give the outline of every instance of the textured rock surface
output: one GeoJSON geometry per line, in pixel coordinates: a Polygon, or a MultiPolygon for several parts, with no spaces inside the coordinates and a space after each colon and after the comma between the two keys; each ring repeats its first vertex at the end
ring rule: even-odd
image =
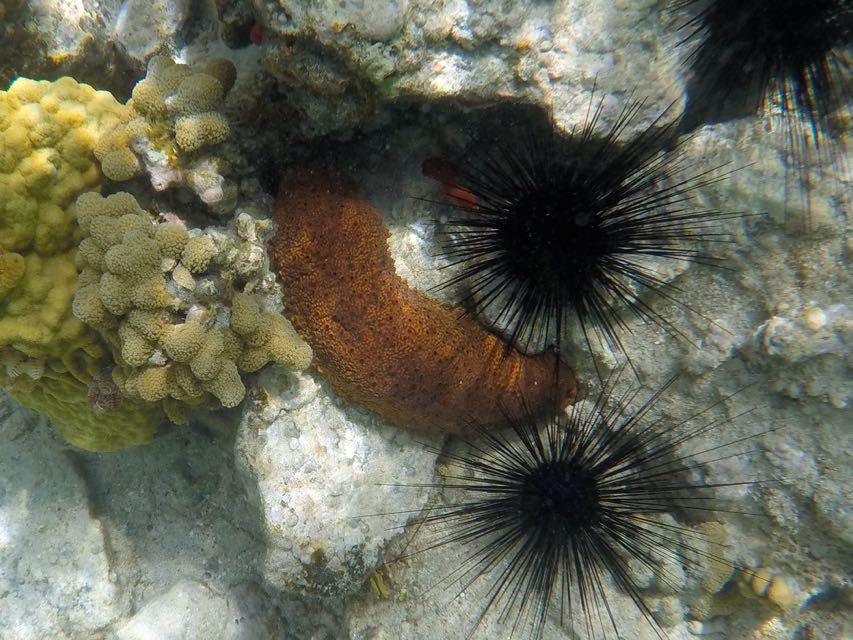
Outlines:
{"type": "Polygon", "coordinates": [[[681,87],[674,44],[679,40],[667,12],[652,10],[653,2],[503,2],[499,0],[431,0],[357,1],[253,0],[259,16],[270,34],[265,43],[269,69],[290,86],[290,97],[309,124],[319,129],[341,129],[361,122],[380,101],[406,96],[427,99],[455,98],[465,105],[483,104],[496,99],[517,98],[549,106],[558,122],[570,125],[587,107],[594,83],[601,94],[628,92],[641,86],[651,114],[658,114],[670,103],[679,99],[681,87]]]}
{"type": "MultiPolygon", "coordinates": [[[[383,546],[424,506],[429,490],[401,488],[387,483],[419,484],[432,482],[435,454],[407,433],[386,425],[373,414],[354,408],[342,407],[329,397],[329,392],[308,375],[286,378],[273,372],[263,375],[256,397],[244,414],[236,448],[239,460],[249,483],[257,488],[267,545],[263,571],[268,582],[286,591],[305,592],[322,596],[347,594],[361,588],[368,574],[381,563],[383,546]]],[[[425,439],[438,447],[441,441],[425,439]]]]}
{"type": "Polygon", "coordinates": [[[0,397],[0,622],[0,637],[24,640],[92,636],[112,624],[127,608],[126,591],[111,567],[111,549],[104,523],[91,512],[88,503],[88,490],[71,457],[62,448],[44,420],[28,411],[14,406],[3,393],[0,397]]]}
{"type": "Polygon", "coordinates": [[[78,639],[99,637],[142,638],[238,638],[283,637],[279,610],[273,605],[256,571],[263,550],[258,518],[233,470],[230,451],[231,440],[216,432],[197,427],[174,432],[149,447],[108,456],[70,451],[48,425],[29,411],[16,408],[4,394],[0,399],[0,640],[78,639]],[[182,615],[189,600],[191,615],[182,615]]]}
{"type": "Polygon", "coordinates": [[[265,637],[276,626],[268,624],[266,607],[262,596],[244,589],[223,593],[218,593],[202,582],[182,580],[165,592],[148,602],[125,624],[115,632],[117,640],[192,640],[196,638],[208,638],[220,640],[248,640],[265,637]]]}
{"type": "Polygon", "coordinates": [[[172,43],[185,24],[190,14],[190,0],[124,0],[115,14],[115,20],[113,24],[114,36],[129,55],[139,60],[145,60],[165,44],[172,43]]]}

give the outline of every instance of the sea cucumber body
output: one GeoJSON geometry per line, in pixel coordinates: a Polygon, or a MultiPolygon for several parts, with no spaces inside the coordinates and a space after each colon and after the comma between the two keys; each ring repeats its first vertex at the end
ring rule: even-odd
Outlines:
{"type": "Polygon", "coordinates": [[[573,372],[550,353],[531,356],[507,349],[505,343],[456,308],[436,302],[408,286],[397,274],[387,247],[388,233],[378,212],[338,175],[316,169],[293,170],[284,177],[276,206],[277,230],[270,253],[284,285],[286,314],[313,349],[315,366],[343,398],[367,407],[395,424],[425,432],[457,432],[507,423],[507,416],[550,413],[574,400],[576,387],[573,372]]]}

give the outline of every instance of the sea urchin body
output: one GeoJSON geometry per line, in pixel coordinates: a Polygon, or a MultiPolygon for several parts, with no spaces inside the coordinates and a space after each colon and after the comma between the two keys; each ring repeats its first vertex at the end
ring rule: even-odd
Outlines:
{"type": "Polygon", "coordinates": [[[621,633],[607,596],[607,581],[629,596],[659,638],[667,637],[645,600],[636,577],[638,567],[665,585],[677,583],[672,566],[694,569],[711,562],[729,564],[699,531],[678,521],[687,513],[709,519],[720,506],[714,495],[714,489],[732,484],[694,483],[687,476],[707,463],[730,456],[720,452],[742,441],[710,447],[696,454],[679,454],[680,446],[721,426],[701,413],[673,427],[647,417],[666,386],[635,409],[626,408],[637,398],[637,391],[617,399],[605,392],[585,409],[581,402],[553,419],[512,421],[508,432],[481,433],[481,439],[469,442],[466,452],[447,455],[449,464],[460,468],[446,474],[443,489],[450,503],[429,509],[419,522],[421,531],[437,532],[424,546],[426,550],[453,543],[464,546],[462,563],[441,584],[457,582],[462,593],[479,580],[491,581],[478,625],[491,611],[512,630],[506,635],[513,637],[532,627],[532,638],[540,638],[549,612],[555,612],[563,626],[585,630],[587,637],[628,638],[621,633]]]}
{"type": "Polygon", "coordinates": [[[642,103],[634,101],[625,107],[609,131],[598,133],[601,103],[581,129],[564,134],[547,125],[472,146],[459,163],[440,173],[425,165],[425,172],[439,179],[457,212],[450,220],[446,256],[461,269],[444,286],[463,284],[469,292],[466,306],[498,326],[507,327],[508,343],[526,348],[554,343],[559,347],[570,321],[577,320],[588,344],[594,335],[619,352],[624,352],[621,336],[628,328],[622,309],[667,328],[670,333],[679,333],[668,320],[640,297],[638,289],[649,289],[657,295],[677,302],[676,289],[657,274],[654,259],[716,264],[716,260],[699,249],[699,240],[719,240],[722,234],[715,223],[732,214],[697,209],[691,201],[693,190],[715,181],[707,174],[683,178],[686,163],[673,141],[673,124],[662,124],[662,117],[628,141],[619,140],[636,118],[642,103]]]}
{"type": "Polygon", "coordinates": [[[701,3],[696,0],[678,0],[675,7],[700,7],[685,26],[687,33],[684,42],[698,43],[688,59],[692,64],[696,92],[690,99],[707,115],[718,118],[727,108],[726,102],[740,98],[747,112],[761,112],[774,101],[786,112],[799,112],[808,121],[815,134],[815,142],[820,142],[828,115],[849,97],[853,56],[853,3],[849,0],[716,0],[701,3]]]}
{"type": "Polygon", "coordinates": [[[682,26],[685,34],[681,44],[694,47],[687,57],[691,72],[685,126],[691,128],[703,123],[753,115],[776,116],[786,140],[788,153],[805,187],[805,200],[808,207],[809,167],[815,156],[830,160],[840,172],[846,171],[843,134],[850,128],[853,102],[853,0],[713,0],[709,2],[694,0],[676,0],[673,8],[694,10],[694,15],[682,26]]]}

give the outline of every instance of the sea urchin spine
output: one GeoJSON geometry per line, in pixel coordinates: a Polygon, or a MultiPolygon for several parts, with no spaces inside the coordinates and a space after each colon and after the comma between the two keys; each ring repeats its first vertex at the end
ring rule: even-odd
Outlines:
{"type": "Polygon", "coordinates": [[[735,106],[726,102],[739,100],[748,113],[763,112],[775,102],[784,112],[801,114],[813,131],[816,145],[824,137],[829,114],[850,99],[851,66],[853,62],[853,1],[843,0],[675,0],[674,8],[696,8],[695,15],[683,26],[687,33],[682,43],[697,43],[687,60],[692,64],[695,92],[690,97],[693,108],[700,109],[706,116],[717,117],[735,106]]]}
{"type": "Polygon", "coordinates": [[[625,353],[621,337],[628,329],[623,310],[677,334],[678,330],[638,294],[639,287],[678,304],[677,289],[657,274],[654,258],[716,265],[719,261],[703,252],[698,242],[724,239],[717,222],[739,214],[697,209],[692,202],[693,191],[717,180],[707,173],[685,177],[687,163],[674,139],[674,122],[663,124],[663,115],[629,141],[620,140],[637,118],[643,102],[630,101],[607,132],[598,132],[602,103],[588,116],[584,126],[565,135],[546,123],[517,127],[497,141],[476,142],[451,169],[437,171],[435,162],[425,166],[425,172],[438,178],[457,213],[449,220],[446,256],[460,270],[442,286],[463,285],[469,290],[464,306],[507,330],[509,344],[528,349],[556,343],[558,350],[571,320],[577,321],[589,347],[593,335],[618,352],[625,353]]]}
{"type": "Polygon", "coordinates": [[[631,599],[659,638],[667,637],[637,584],[636,567],[653,574],[660,583],[675,584],[672,566],[694,568],[713,561],[729,564],[698,530],[678,522],[687,513],[707,519],[723,509],[714,496],[715,488],[754,484],[752,482],[694,484],[687,476],[708,463],[743,453],[732,450],[751,436],[691,454],[678,453],[683,444],[716,430],[721,424],[700,413],[673,427],[647,418],[650,411],[668,384],[635,409],[626,408],[636,400],[637,391],[616,399],[607,392],[601,394],[590,409],[578,404],[550,420],[527,419],[510,421],[508,432],[482,432],[478,440],[468,442],[466,452],[445,454],[448,464],[459,468],[447,474],[441,487],[450,503],[429,509],[418,522],[420,532],[436,531],[435,536],[406,557],[447,544],[464,545],[463,562],[440,584],[459,583],[461,593],[480,580],[492,581],[477,627],[491,610],[512,628],[506,636],[514,637],[521,629],[533,627],[532,638],[540,638],[549,611],[558,612],[561,626],[584,628],[588,637],[622,637],[607,597],[606,576],[631,599]]]}
{"type": "Polygon", "coordinates": [[[685,34],[681,44],[695,47],[686,57],[692,71],[684,126],[689,129],[702,123],[752,115],[779,114],[790,157],[800,165],[795,168],[804,184],[807,209],[810,159],[816,155],[832,161],[839,171],[846,171],[843,134],[849,130],[853,106],[853,0],[675,0],[672,8],[693,10],[693,16],[682,26],[685,34]]]}

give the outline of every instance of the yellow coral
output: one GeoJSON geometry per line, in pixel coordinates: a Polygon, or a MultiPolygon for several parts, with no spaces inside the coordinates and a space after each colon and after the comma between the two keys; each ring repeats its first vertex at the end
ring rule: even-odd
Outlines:
{"type": "Polygon", "coordinates": [[[193,374],[189,367],[182,365],[173,365],[171,370],[172,374],[172,378],[177,388],[178,393],[174,396],[184,401],[193,402],[198,403],[204,396],[204,391],[199,380],[193,374]]]}
{"type": "Polygon", "coordinates": [[[104,307],[115,316],[121,316],[127,313],[131,309],[131,304],[128,284],[120,278],[110,273],[104,273],[100,279],[98,292],[104,307]]]}
{"type": "Polygon", "coordinates": [[[175,123],[175,140],[178,146],[184,151],[190,152],[195,151],[203,147],[218,144],[224,141],[228,138],[230,131],[228,123],[224,116],[220,113],[212,111],[179,117],[175,123]]]}
{"type": "Polygon", "coordinates": [[[121,322],[118,333],[121,343],[121,357],[124,362],[132,367],[140,367],[146,364],[153,353],[153,348],[150,342],[136,329],[130,324],[126,322],[121,322]]]}
{"type": "Polygon", "coordinates": [[[236,79],[237,73],[236,68],[232,62],[225,58],[212,58],[206,64],[204,68],[204,72],[212,76],[218,80],[224,92],[228,93],[232,87],[236,79]]]}
{"type": "Polygon", "coordinates": [[[155,238],[163,255],[178,260],[189,238],[187,230],[185,226],[176,222],[167,222],[158,225],[155,232],[155,238]]]}
{"type": "MultiPolygon", "coordinates": [[[[139,156],[150,171],[152,183],[156,190],[163,190],[174,184],[188,184],[208,205],[223,200],[223,190],[217,181],[222,179],[217,172],[213,179],[215,184],[208,184],[209,178],[184,155],[223,142],[230,133],[227,121],[217,110],[236,77],[236,70],[228,60],[219,59],[212,60],[203,71],[194,73],[185,65],[176,64],[166,56],[155,56],[149,61],[147,77],[135,84],[124,118],[118,125],[100,137],[94,150],[104,175],[115,181],[128,180],[136,175],[140,167],[139,156]]],[[[29,180],[43,179],[44,173],[36,170],[29,180]]],[[[18,144],[28,144],[28,139],[16,133],[18,144]]],[[[51,136],[50,130],[41,135],[51,136]]],[[[37,170],[48,167],[43,163],[37,170]]]]}
{"type": "Polygon", "coordinates": [[[12,395],[22,404],[46,416],[55,424],[65,440],[75,446],[91,451],[113,451],[149,443],[153,440],[157,428],[164,418],[158,407],[137,401],[123,400],[110,410],[97,411],[92,408],[88,398],[88,387],[70,375],[52,373],[39,380],[33,388],[25,391],[10,388],[12,395]]]}
{"type": "Polygon", "coordinates": [[[169,396],[169,369],[164,366],[156,366],[154,367],[147,367],[141,370],[132,381],[132,385],[141,398],[148,402],[158,402],[163,400],[169,396]]]}
{"type": "Polygon", "coordinates": [[[161,257],[159,246],[156,241],[145,234],[131,231],[122,234],[123,238],[121,243],[111,247],[105,252],[104,263],[107,271],[117,276],[123,277],[137,281],[151,277],[158,273],[161,257]]]}
{"type": "Polygon", "coordinates": [[[304,370],[310,365],[313,355],[310,345],[301,340],[292,324],[284,316],[276,315],[272,318],[273,331],[266,346],[269,351],[271,360],[281,364],[292,370],[304,370]]]}
{"type": "Polygon", "coordinates": [[[198,236],[188,240],[182,252],[181,259],[182,264],[192,273],[200,273],[207,270],[212,260],[216,255],[217,251],[212,239],[208,236],[198,236]]]}
{"type": "Polygon", "coordinates": [[[237,361],[237,365],[240,371],[251,373],[257,371],[269,363],[271,359],[270,354],[268,349],[264,347],[252,347],[250,346],[242,351],[237,361]]]}
{"type": "Polygon", "coordinates": [[[214,110],[222,100],[224,93],[223,88],[219,81],[214,77],[205,73],[197,73],[182,79],[171,99],[173,106],[179,113],[188,114],[205,112],[214,110]]]}
{"type": "Polygon", "coordinates": [[[165,282],[162,276],[157,275],[140,282],[135,281],[128,281],[127,286],[130,291],[130,299],[131,303],[136,309],[148,311],[155,311],[163,308],[171,304],[172,299],[169,293],[165,282]]]}
{"type": "Polygon", "coordinates": [[[127,321],[147,339],[153,342],[157,342],[161,340],[165,333],[168,327],[168,314],[162,310],[154,311],[133,310],[127,314],[127,321]]]}
{"type": "Polygon", "coordinates": [[[222,332],[223,338],[223,355],[227,360],[236,362],[243,350],[244,346],[241,340],[233,331],[226,327],[222,332]]]}
{"type": "Polygon", "coordinates": [[[97,270],[103,266],[104,250],[93,241],[80,243],[79,254],[74,250],[82,235],[71,203],[80,193],[100,187],[101,175],[93,157],[98,138],[128,120],[128,111],[110,95],[66,77],[53,82],[17,79],[6,92],[0,91],[0,347],[18,359],[13,378],[0,371],[0,381],[22,404],[36,409],[52,419],[68,442],[92,450],[111,450],[150,441],[163,418],[162,409],[130,400],[99,404],[90,397],[97,373],[112,364],[107,345],[89,326],[105,330],[115,326],[115,320],[103,304],[97,270]],[[79,283],[79,291],[72,307],[72,298],[79,283]],[[83,270],[78,279],[77,266],[83,270]],[[98,407],[110,407],[103,413],[98,407]]]}
{"type": "Polygon", "coordinates": [[[129,148],[121,147],[109,151],[104,155],[101,161],[101,168],[105,176],[111,180],[116,181],[126,181],[131,179],[136,175],[139,170],[139,163],[135,154],[129,148]]]}
{"type": "MultiPolygon", "coordinates": [[[[103,331],[105,338],[115,349],[118,366],[112,374],[117,388],[131,397],[158,404],[172,420],[186,421],[187,407],[206,406],[234,407],[244,398],[245,390],[237,365],[246,347],[242,338],[232,329],[206,326],[198,321],[180,322],[162,271],[176,255],[182,260],[171,269],[200,272],[208,269],[218,249],[209,235],[191,237],[182,224],[172,222],[153,225],[149,216],[130,195],[118,193],[105,198],[97,194],[86,194],[78,199],[76,211],[80,226],[88,236],[83,239],[79,260],[86,283],[80,290],[75,301],[75,313],[103,331]]],[[[255,314],[255,323],[248,337],[269,336],[269,329],[258,325],[264,320],[254,299],[247,294],[239,294],[234,318],[255,314]]],[[[255,369],[271,360],[268,348],[255,369]]],[[[277,325],[272,317],[267,324],[277,325]]]]}
{"type": "Polygon", "coordinates": [[[223,360],[221,356],[225,348],[224,340],[221,332],[215,330],[207,332],[197,353],[190,362],[190,368],[192,372],[199,380],[206,381],[210,381],[216,376],[223,364],[223,360]]]}
{"type": "Polygon", "coordinates": [[[255,299],[250,295],[246,293],[236,293],[232,300],[232,310],[229,324],[232,330],[239,335],[244,337],[255,333],[261,323],[262,317],[259,306],[255,299]]]}
{"type": "Polygon", "coordinates": [[[146,136],[149,132],[148,122],[142,117],[136,117],[126,122],[122,122],[100,136],[94,148],[95,157],[101,162],[101,167],[107,177],[114,180],[119,181],[130,179],[129,177],[120,177],[130,172],[131,162],[130,156],[132,155],[134,161],[132,178],[138,168],[135,155],[131,149],[131,145],[135,139],[146,136]]]}
{"type": "Polygon", "coordinates": [[[187,65],[181,64],[176,64],[170,57],[157,55],[151,58],[148,64],[146,78],[154,82],[164,94],[169,94],[173,93],[183,79],[192,74],[191,71],[187,65]]]}
{"type": "Polygon", "coordinates": [[[204,388],[218,399],[223,407],[229,408],[237,406],[243,399],[245,395],[245,388],[241,379],[237,368],[233,361],[226,360],[219,369],[214,378],[204,384],[204,388]]]}
{"type": "Polygon", "coordinates": [[[153,81],[149,79],[143,79],[136,84],[132,92],[133,108],[140,113],[152,117],[161,117],[165,115],[166,111],[165,97],[159,86],[153,81]]]}
{"type": "Polygon", "coordinates": [[[93,238],[84,238],[78,246],[77,260],[80,268],[90,267],[99,271],[104,271],[104,250],[93,238]]]}
{"type": "Polygon", "coordinates": [[[162,341],[163,348],[171,359],[177,362],[184,363],[188,362],[196,355],[205,339],[205,332],[201,325],[195,322],[188,322],[183,324],[174,326],[167,332],[162,341]]]}
{"type": "Polygon", "coordinates": [[[20,283],[25,271],[25,262],[23,256],[17,253],[4,253],[0,246],[0,300],[20,283]]]}
{"type": "Polygon", "coordinates": [[[137,227],[144,231],[152,226],[135,199],[131,194],[122,192],[111,195],[106,198],[95,192],[88,192],[81,195],[77,200],[73,210],[77,220],[84,233],[93,236],[102,248],[106,249],[121,241],[123,233],[135,226],[126,216],[133,216],[138,218],[137,227]],[[116,223],[111,225],[110,220],[125,219],[121,226],[116,223]]]}
{"type": "Polygon", "coordinates": [[[102,301],[98,289],[98,285],[92,284],[80,286],[74,297],[72,307],[73,314],[84,323],[97,329],[107,329],[112,328],[116,324],[114,316],[107,310],[102,301]]]}
{"type": "Polygon", "coordinates": [[[309,366],[313,355],[310,347],[298,335],[291,323],[281,315],[263,313],[257,302],[251,295],[244,293],[234,294],[230,324],[231,329],[245,341],[246,346],[239,356],[237,363],[240,370],[246,372],[254,372],[272,360],[293,370],[303,370],[309,366]]]}

